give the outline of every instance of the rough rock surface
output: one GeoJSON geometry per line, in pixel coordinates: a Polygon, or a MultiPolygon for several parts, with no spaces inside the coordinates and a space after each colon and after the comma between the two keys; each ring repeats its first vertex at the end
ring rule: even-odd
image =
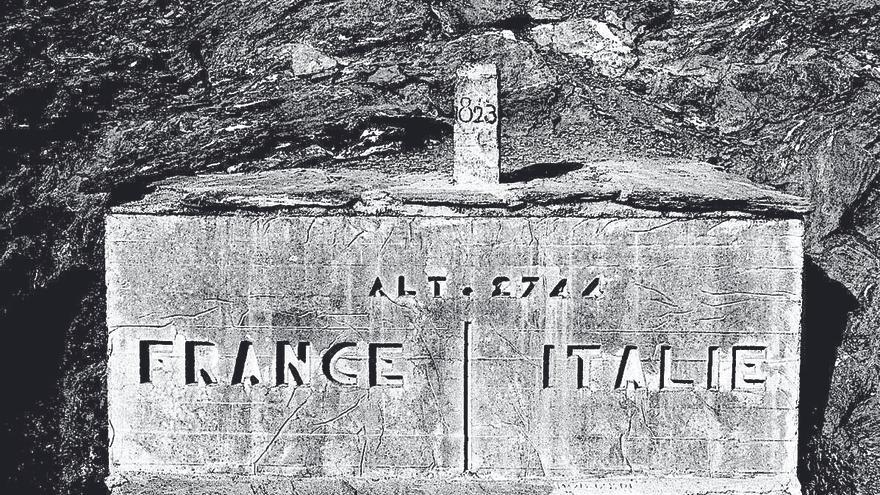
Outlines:
{"type": "Polygon", "coordinates": [[[631,36],[625,36],[626,40],[613,32],[608,24],[594,19],[576,19],[553,24],[548,24],[537,26],[530,31],[535,42],[541,46],[549,46],[552,50],[566,54],[579,56],[591,60],[596,70],[602,75],[608,77],[619,77],[636,64],[637,58],[632,52],[631,46],[632,41],[631,36]]]}
{"type": "Polygon", "coordinates": [[[375,2],[370,0],[233,2],[12,0],[4,2],[0,49],[0,272],[0,327],[5,328],[12,359],[3,361],[8,410],[3,413],[0,444],[16,454],[4,456],[4,492],[80,493],[103,490],[107,438],[104,387],[103,216],[109,205],[139,197],[158,180],[175,175],[309,167],[406,166],[419,171],[421,157],[437,161],[450,153],[452,75],[459,63],[493,60],[502,67],[502,154],[507,173],[538,163],[638,157],[681,157],[707,162],[786,192],[808,197],[816,208],[809,218],[805,294],[801,477],[806,494],[867,494],[880,492],[879,402],[876,390],[880,369],[880,296],[880,192],[877,177],[880,136],[880,4],[875,0],[776,0],[671,2],[667,0],[482,2],[469,0],[375,2]],[[593,60],[535,40],[533,30],[556,30],[560,25],[605,26],[631,49],[626,71],[612,78],[593,60]],[[300,76],[289,47],[307,44],[321,71],[300,76]],[[380,69],[396,66],[405,79],[389,85],[369,81],[380,69]]]}
{"type": "Polygon", "coordinates": [[[294,74],[298,76],[311,76],[320,74],[334,69],[338,64],[336,60],[325,55],[310,45],[297,43],[281,45],[276,51],[275,57],[289,57],[291,62],[291,69],[294,74]]]}

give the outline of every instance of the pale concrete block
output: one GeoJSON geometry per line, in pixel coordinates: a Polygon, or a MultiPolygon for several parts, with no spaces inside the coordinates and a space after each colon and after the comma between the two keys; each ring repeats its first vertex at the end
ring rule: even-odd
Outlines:
{"type": "Polygon", "coordinates": [[[198,213],[171,200],[178,192],[157,191],[157,198],[118,209],[106,222],[107,309],[109,330],[108,381],[111,479],[131,479],[114,493],[199,493],[204,482],[229,494],[254,486],[269,493],[286,493],[293,482],[298,493],[334,493],[342,485],[373,493],[463,493],[486,488],[501,493],[671,494],[702,493],[795,493],[803,224],[796,214],[727,212],[665,214],[618,205],[610,210],[574,202],[576,209],[469,207],[464,215],[443,205],[406,206],[426,191],[415,185],[384,209],[363,206],[301,209],[198,213]]]}

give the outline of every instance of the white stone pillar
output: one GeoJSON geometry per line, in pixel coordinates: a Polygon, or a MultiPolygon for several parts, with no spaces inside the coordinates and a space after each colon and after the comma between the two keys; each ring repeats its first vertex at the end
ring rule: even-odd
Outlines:
{"type": "Polygon", "coordinates": [[[459,70],[456,80],[454,142],[454,181],[458,184],[498,184],[500,180],[499,129],[500,110],[498,104],[498,71],[494,64],[468,65],[459,70]]]}

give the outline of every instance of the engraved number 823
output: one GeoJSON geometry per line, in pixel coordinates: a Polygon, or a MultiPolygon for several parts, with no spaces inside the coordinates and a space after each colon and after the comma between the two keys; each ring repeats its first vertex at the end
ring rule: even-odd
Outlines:
{"type": "Polygon", "coordinates": [[[494,104],[478,105],[472,106],[472,100],[467,97],[461,97],[458,108],[456,112],[456,117],[460,122],[467,123],[473,122],[478,123],[482,122],[490,124],[496,123],[498,119],[497,112],[497,108],[494,104]]]}

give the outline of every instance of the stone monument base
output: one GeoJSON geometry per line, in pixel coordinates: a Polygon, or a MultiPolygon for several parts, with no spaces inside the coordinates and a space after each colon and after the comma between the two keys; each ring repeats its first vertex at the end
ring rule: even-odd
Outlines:
{"type": "Polygon", "coordinates": [[[175,180],[141,201],[118,207],[107,219],[108,400],[110,485],[114,494],[467,494],[474,493],[646,495],[796,494],[803,224],[800,201],[726,176],[708,165],[672,162],[590,163],[559,177],[467,188],[451,186],[447,176],[304,170],[242,176],[221,175],[175,180]]]}
{"type": "Polygon", "coordinates": [[[749,478],[714,478],[681,476],[669,477],[643,477],[621,476],[585,479],[556,479],[538,478],[510,480],[481,479],[467,476],[455,479],[322,477],[318,478],[298,478],[278,476],[214,475],[178,475],[134,473],[110,476],[107,481],[113,495],[254,495],[331,495],[341,494],[400,495],[404,494],[449,495],[480,493],[530,495],[723,495],[757,494],[764,495],[792,495],[801,493],[799,481],[791,476],[760,476],[749,478]]]}

